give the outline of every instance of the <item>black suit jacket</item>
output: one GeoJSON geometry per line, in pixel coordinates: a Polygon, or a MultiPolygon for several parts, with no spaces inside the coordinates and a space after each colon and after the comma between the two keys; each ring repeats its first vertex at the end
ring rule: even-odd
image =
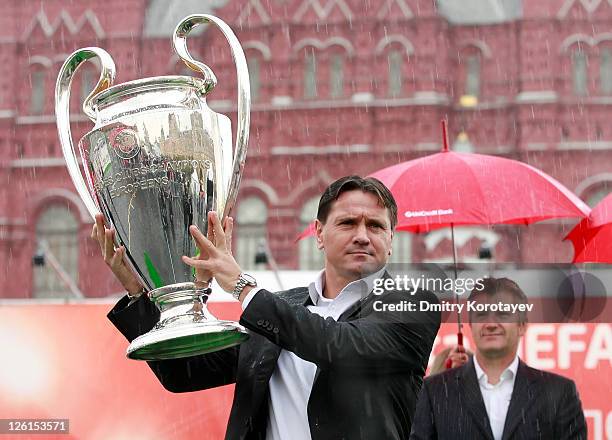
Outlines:
{"type": "MultiPolygon", "coordinates": [[[[405,292],[386,292],[379,296],[371,293],[349,309],[336,321],[313,314],[304,306],[311,304],[307,288],[299,288],[275,294],[262,290],[255,295],[239,320],[250,332],[250,338],[239,346],[209,354],[174,360],[148,362],[151,368],[165,388],[173,392],[187,392],[236,383],[233,403],[225,439],[265,439],[268,417],[269,381],[275,369],[281,349],[286,349],[318,366],[307,408],[312,440],[408,439],[416,401],[432,346],[440,324],[440,313],[378,312],[374,307],[376,300],[386,304],[421,301],[439,302],[433,293],[421,291],[411,296],[405,292]]],[[[107,316],[129,341],[153,327],[159,315],[153,304],[144,296],[128,307],[124,297],[107,316]]]]}
{"type": "MultiPolygon", "coordinates": [[[[545,440],[586,439],[587,435],[584,415],[574,382],[564,377],[532,368],[520,361],[506,418],[503,433],[503,440],[523,440],[538,439],[545,440]]],[[[411,434],[410,440],[437,439],[446,439],[493,440],[492,432],[477,378],[473,358],[463,366],[427,378],[421,390],[411,434]]]]}

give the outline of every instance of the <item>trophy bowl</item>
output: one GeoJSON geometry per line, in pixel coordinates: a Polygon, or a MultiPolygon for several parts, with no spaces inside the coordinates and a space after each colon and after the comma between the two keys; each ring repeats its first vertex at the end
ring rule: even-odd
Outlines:
{"type": "Polygon", "coordinates": [[[92,217],[100,212],[116,232],[116,242],[126,248],[126,262],[148,291],[147,295],[160,312],[159,321],[152,330],[133,340],[127,350],[128,358],[142,360],[162,360],[204,354],[234,346],[249,338],[246,330],[236,322],[216,319],[206,308],[211,291],[209,284],[196,280],[195,270],[182,262],[182,255],[196,255],[198,250],[188,228],[193,223],[206,235],[208,211],[216,211],[226,217],[234,205],[245,160],[249,134],[250,102],[248,73],[245,56],[236,37],[228,26],[216,17],[202,14],[186,17],[175,29],[173,47],[184,63],[204,77],[176,76],[151,77],[114,85],[115,67],[111,56],[102,49],[94,47],[80,49],[71,54],[61,68],[56,87],[56,111],[58,131],[65,160],[74,185],[92,217]],[[207,107],[206,98],[216,84],[216,78],[208,66],[192,58],[187,49],[186,36],[195,27],[204,23],[214,23],[227,38],[236,64],[238,83],[238,117],[236,146],[232,152],[231,119],[207,107]],[[77,143],[84,170],[81,174],[71,135],[69,120],[69,95],[74,73],[83,62],[98,56],[102,67],[100,78],[94,90],[84,101],[83,110],[95,126],[77,143]]]}

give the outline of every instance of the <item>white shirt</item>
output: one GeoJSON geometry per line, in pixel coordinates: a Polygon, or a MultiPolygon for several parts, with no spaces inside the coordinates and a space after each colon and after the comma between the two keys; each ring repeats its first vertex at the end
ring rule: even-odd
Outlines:
{"type": "MultiPolygon", "coordinates": [[[[282,349],[277,362],[277,366],[269,382],[270,396],[268,404],[269,414],[266,440],[311,440],[311,435],[307,412],[307,406],[317,368],[315,364],[302,359],[292,352],[282,349]]],[[[308,310],[325,318],[329,317],[336,320],[353,305],[372,291],[374,280],[383,276],[385,268],[365,278],[351,282],[333,299],[323,298],[324,280],[324,271],[320,272],[316,279],[308,286],[309,292],[313,305],[306,306],[308,310]]],[[[253,289],[245,298],[242,305],[244,311],[253,297],[260,289],[253,289]]]]}
{"type": "Polygon", "coordinates": [[[473,357],[476,374],[494,438],[496,440],[501,440],[508,408],[511,398],[518,367],[519,359],[517,355],[507,368],[503,371],[497,384],[493,385],[489,383],[488,377],[479,364],[475,355],[473,357]]]}

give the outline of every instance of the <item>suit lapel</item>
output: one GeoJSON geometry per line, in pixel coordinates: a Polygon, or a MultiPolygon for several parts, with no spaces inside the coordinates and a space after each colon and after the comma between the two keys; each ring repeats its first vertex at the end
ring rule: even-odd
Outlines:
{"type": "Polygon", "coordinates": [[[523,419],[523,415],[528,409],[533,402],[537,391],[534,386],[535,382],[535,378],[531,375],[528,367],[520,360],[512,394],[505,421],[502,439],[506,440],[511,438],[519,423],[523,419]]]}
{"type": "Polygon", "coordinates": [[[474,365],[472,357],[469,362],[459,369],[457,376],[460,390],[460,404],[463,404],[467,408],[478,428],[486,439],[493,440],[493,435],[485,405],[480,391],[480,387],[477,379],[474,365]]]}

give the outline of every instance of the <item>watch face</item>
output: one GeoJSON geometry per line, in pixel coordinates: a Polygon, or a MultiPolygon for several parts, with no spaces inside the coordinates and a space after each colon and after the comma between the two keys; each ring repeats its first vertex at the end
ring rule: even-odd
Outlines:
{"type": "Polygon", "coordinates": [[[255,287],[256,285],[257,287],[257,283],[254,277],[248,274],[242,272],[241,277],[246,281],[247,285],[255,287]]]}

